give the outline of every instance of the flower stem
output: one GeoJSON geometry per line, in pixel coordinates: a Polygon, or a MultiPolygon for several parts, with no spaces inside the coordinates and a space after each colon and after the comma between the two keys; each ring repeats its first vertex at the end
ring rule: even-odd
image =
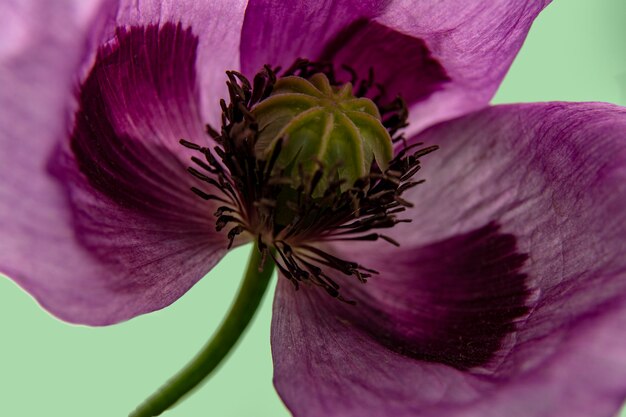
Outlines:
{"type": "Polygon", "coordinates": [[[239,339],[254,315],[267,288],[275,266],[270,256],[263,262],[262,256],[256,244],[255,244],[251,252],[246,273],[235,300],[218,330],[197,355],[180,371],[151,396],[136,408],[128,417],[150,417],[157,416],[172,406],[197,386],[211,374],[232,349],[239,339]]]}

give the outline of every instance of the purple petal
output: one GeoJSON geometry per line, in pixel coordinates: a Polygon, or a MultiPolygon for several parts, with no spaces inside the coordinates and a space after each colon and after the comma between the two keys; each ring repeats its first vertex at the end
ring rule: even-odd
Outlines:
{"type": "MultiPolygon", "coordinates": [[[[360,81],[356,83],[358,89],[370,77],[376,84],[365,95],[371,98],[379,96],[378,100],[383,103],[389,103],[398,96],[402,97],[410,107],[426,101],[436,92],[446,89],[448,84],[452,81],[443,65],[433,57],[431,51],[424,40],[398,31],[375,21],[360,19],[345,28],[328,43],[320,54],[320,60],[334,62],[337,66],[346,65],[353,69],[360,81]]],[[[415,117],[416,122],[424,124],[428,121],[415,117]]]]}
{"type": "MultiPolygon", "coordinates": [[[[218,128],[221,124],[221,111],[219,105],[220,98],[227,98],[225,71],[239,69],[239,52],[240,38],[246,5],[245,0],[213,0],[209,1],[185,0],[170,1],[152,0],[121,0],[116,19],[116,26],[144,26],[152,24],[162,24],[168,22],[176,24],[181,23],[184,28],[190,27],[193,32],[199,39],[196,68],[199,88],[202,120],[218,128]]],[[[115,29],[111,27],[111,32],[115,29]]]]}
{"type": "Polygon", "coordinates": [[[361,79],[366,79],[372,68],[375,81],[383,85],[386,99],[392,99],[399,94],[411,105],[411,130],[415,132],[435,122],[446,119],[483,107],[491,99],[523,42],[532,22],[549,1],[487,2],[472,4],[455,0],[440,1],[435,3],[406,1],[334,2],[299,3],[263,0],[251,1],[247,9],[242,33],[241,62],[243,71],[251,75],[264,64],[289,66],[296,57],[331,61],[338,67],[344,63],[353,68],[361,79]]]}
{"type": "Polygon", "coordinates": [[[291,65],[297,57],[315,59],[321,54],[325,47],[337,34],[358,20],[373,18],[384,10],[387,0],[327,2],[286,2],[278,0],[254,0],[248,2],[241,37],[241,68],[247,75],[253,75],[266,64],[285,67],[291,65]]]}
{"type": "MultiPolygon", "coordinates": [[[[2,161],[3,183],[0,189],[3,237],[0,264],[3,272],[12,277],[52,313],[68,321],[92,324],[109,324],[166,306],[178,298],[219,260],[227,244],[224,237],[215,232],[211,206],[193,195],[189,189],[193,181],[185,171],[186,162],[180,160],[177,139],[204,140],[203,125],[200,115],[195,69],[198,38],[188,29],[165,22],[159,29],[156,25],[118,30],[116,37],[99,50],[94,66],[79,90],[77,111],[70,139],[63,124],[78,61],[52,78],[36,78],[43,96],[59,87],[54,101],[21,103],[28,99],[25,90],[16,90],[12,98],[13,123],[1,141],[9,157],[2,161]],[[17,152],[13,151],[15,142],[21,144],[17,152]]],[[[68,45],[61,45],[56,53],[62,55],[68,45]]],[[[43,69],[50,62],[36,62],[43,69]]],[[[35,70],[28,61],[26,69],[35,70]]]]}
{"type": "MultiPolygon", "coordinates": [[[[527,276],[520,272],[528,256],[518,252],[514,235],[502,233],[496,223],[490,223],[478,229],[418,248],[395,248],[391,251],[369,249],[366,254],[349,251],[339,257],[353,259],[379,269],[380,277],[374,277],[365,285],[346,283],[340,292],[343,296],[357,301],[358,307],[340,308],[341,315],[391,349],[403,355],[424,361],[445,363],[459,369],[482,367],[488,369],[498,366],[508,352],[506,339],[515,327],[515,323],[527,314],[533,298],[526,282],[527,276]]],[[[345,278],[337,278],[337,282],[345,283],[345,278]]]]}
{"type": "Polygon", "coordinates": [[[472,373],[488,373],[502,363],[508,354],[515,322],[527,315],[529,294],[524,275],[518,272],[527,257],[516,252],[516,242],[513,236],[500,233],[496,225],[490,224],[478,230],[418,248],[398,248],[392,252],[379,248],[365,252],[342,247],[334,253],[342,258],[376,267],[381,272],[365,284],[334,274],[333,279],[341,284],[340,295],[358,303],[354,306],[333,299],[319,289],[306,286],[296,293],[293,288],[281,287],[277,296],[273,338],[276,387],[288,406],[297,416],[338,415],[393,416],[416,415],[439,402],[446,390],[450,403],[474,398],[472,373]],[[442,380],[436,385],[419,373],[435,373],[442,380]],[[308,400],[302,400],[304,389],[311,394],[308,400]],[[317,363],[310,369],[308,361],[317,363]],[[359,369],[368,369],[360,376],[359,369]]]}
{"type": "Polygon", "coordinates": [[[408,197],[416,203],[411,224],[394,233],[403,246],[397,250],[378,245],[337,245],[337,254],[381,271],[365,285],[339,278],[344,297],[356,299],[357,306],[344,305],[315,288],[304,287],[297,293],[282,279],[276,296],[272,338],[276,388],[295,416],[398,416],[461,417],[539,416],[612,417],[626,397],[626,344],[621,334],[626,323],[626,136],[626,110],[612,105],[553,103],[496,107],[430,128],[413,140],[440,145],[441,149],[426,159],[419,176],[429,179],[408,197]]]}
{"type": "Polygon", "coordinates": [[[550,0],[495,1],[470,3],[465,1],[451,0],[432,2],[416,2],[408,0],[394,0],[377,21],[400,32],[423,40],[435,59],[441,63],[450,80],[426,102],[412,107],[410,113],[413,132],[439,121],[444,120],[484,107],[492,98],[523,43],[533,21],[550,0]]]}

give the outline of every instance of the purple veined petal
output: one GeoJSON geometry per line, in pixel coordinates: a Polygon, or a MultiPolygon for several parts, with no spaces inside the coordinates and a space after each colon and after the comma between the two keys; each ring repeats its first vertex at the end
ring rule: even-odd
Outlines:
{"type": "MultiPolygon", "coordinates": [[[[36,47],[12,56],[3,65],[3,72],[14,84],[14,89],[2,99],[9,104],[3,114],[2,159],[1,216],[3,237],[0,269],[27,290],[47,309],[64,320],[95,325],[109,324],[166,306],[182,295],[220,259],[227,245],[224,237],[214,231],[213,204],[207,204],[188,190],[194,181],[184,170],[187,164],[174,144],[181,138],[200,141],[204,137],[195,62],[200,40],[190,27],[172,23],[118,28],[115,36],[99,49],[93,65],[79,87],[74,84],[80,72],[87,36],[66,35],[77,42],[72,44],[62,36],[71,23],[60,15],[59,32],[40,40],[36,47]],[[79,56],[72,58],[73,49],[79,49],[79,56]]],[[[42,13],[39,23],[43,27],[52,24],[48,14],[42,13]]]]}
{"type": "MultiPolygon", "coordinates": [[[[17,279],[23,287],[34,290],[37,284],[27,282],[28,277],[38,276],[44,286],[47,278],[56,274],[50,266],[33,264],[31,260],[38,252],[49,253],[48,245],[57,250],[60,258],[68,260],[68,265],[72,264],[72,245],[66,248],[48,242],[72,241],[72,233],[67,224],[69,213],[66,198],[61,188],[45,171],[47,160],[54,151],[58,139],[65,134],[68,108],[74,99],[73,92],[76,72],[85,56],[84,45],[91,29],[104,24],[99,17],[106,14],[106,9],[92,1],[93,12],[92,16],[80,14],[80,5],[88,2],[70,1],[56,3],[26,2],[2,3],[2,14],[11,24],[1,24],[2,38],[11,42],[3,42],[0,72],[3,87],[0,91],[0,130],[1,134],[0,147],[0,216],[2,235],[0,242],[0,270],[17,279]],[[42,231],[50,237],[39,249],[35,245],[42,231]]],[[[61,305],[65,300],[58,300],[56,304],[61,305]]]]}
{"type": "Polygon", "coordinates": [[[407,416],[432,415],[425,412],[447,395],[450,404],[465,402],[477,397],[477,390],[489,387],[469,372],[487,373],[505,360],[515,322],[527,316],[532,295],[520,270],[527,257],[516,252],[515,238],[500,231],[497,225],[489,224],[477,230],[417,248],[398,248],[390,253],[379,248],[355,251],[344,245],[336,245],[334,255],[359,262],[380,272],[365,284],[329,271],[334,281],[341,285],[340,294],[358,304],[351,305],[332,298],[317,288],[303,286],[299,292],[282,283],[277,293],[273,338],[276,388],[296,416],[336,415],[341,416],[407,416]],[[307,400],[303,398],[305,390],[311,393],[307,400]]]}
{"type": "Polygon", "coordinates": [[[525,417],[614,417],[626,397],[626,345],[622,336],[626,318],[626,110],[606,104],[546,103],[495,107],[429,128],[412,140],[438,144],[442,149],[424,159],[419,176],[428,180],[406,197],[417,205],[410,214],[413,221],[393,236],[403,245],[394,249],[377,244],[336,244],[335,254],[382,272],[362,285],[351,277],[337,278],[342,296],[358,302],[354,307],[338,302],[316,288],[305,286],[295,292],[285,278],[280,282],[274,307],[272,342],[277,390],[295,417],[332,416],[525,417]]]}
{"type": "Polygon", "coordinates": [[[326,44],[332,41],[338,33],[358,20],[372,18],[383,11],[389,0],[380,0],[329,2],[286,2],[278,0],[254,0],[248,2],[242,31],[240,51],[241,55],[241,69],[248,75],[252,75],[265,65],[288,67],[298,57],[314,59],[321,54],[326,44]]]}
{"type": "Polygon", "coordinates": [[[151,24],[181,23],[184,28],[190,27],[195,36],[199,38],[196,67],[200,97],[201,115],[204,123],[209,123],[218,129],[221,125],[219,99],[228,97],[225,74],[226,70],[236,70],[240,69],[239,56],[240,35],[242,29],[246,0],[174,0],[170,1],[150,0],[121,0],[114,26],[143,26],[151,24]]]}
{"type": "Polygon", "coordinates": [[[376,19],[378,23],[391,27],[400,32],[423,40],[433,56],[443,67],[450,81],[432,95],[428,101],[410,107],[411,132],[415,132],[438,121],[445,120],[484,107],[492,98],[522,45],[533,21],[550,0],[501,0],[486,2],[468,2],[460,0],[448,0],[435,2],[421,1],[393,0],[382,16],[376,19]]]}
{"type": "MultiPolygon", "coordinates": [[[[410,132],[416,132],[436,122],[475,110],[486,105],[492,97],[521,46],[534,19],[549,1],[510,1],[468,3],[455,0],[432,2],[418,1],[328,2],[304,3],[258,0],[249,2],[242,32],[241,59],[243,71],[251,74],[264,64],[289,66],[296,57],[332,61],[336,67],[346,64],[353,68],[361,79],[367,79],[372,68],[375,81],[383,86],[383,95],[388,101],[400,94],[410,106],[410,132]]],[[[379,88],[372,88],[370,95],[380,94],[379,88]]],[[[342,78],[350,80],[345,71],[342,78]]]]}

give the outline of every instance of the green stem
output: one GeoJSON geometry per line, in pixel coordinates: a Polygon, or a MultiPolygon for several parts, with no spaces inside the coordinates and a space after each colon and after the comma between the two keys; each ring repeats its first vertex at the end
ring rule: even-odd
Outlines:
{"type": "Polygon", "coordinates": [[[275,266],[271,258],[267,258],[261,271],[262,256],[256,244],[255,244],[251,252],[246,273],[236,298],[220,327],[209,342],[202,349],[187,365],[137,408],[129,417],[150,417],[157,416],[172,406],[209,376],[232,349],[239,339],[254,315],[267,288],[275,266]]]}

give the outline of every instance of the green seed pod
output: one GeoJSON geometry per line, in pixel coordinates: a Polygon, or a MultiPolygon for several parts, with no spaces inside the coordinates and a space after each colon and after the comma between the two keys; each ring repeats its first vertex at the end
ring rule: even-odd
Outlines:
{"type": "Polygon", "coordinates": [[[295,76],[288,76],[278,80],[271,95],[252,109],[259,126],[259,137],[255,151],[259,159],[268,159],[278,141],[282,138],[282,148],[276,163],[276,169],[284,169],[286,174],[294,179],[296,184],[301,184],[303,180],[310,179],[320,166],[324,166],[324,175],[315,191],[315,195],[321,195],[329,181],[336,179],[346,180],[341,189],[350,188],[357,179],[368,174],[373,160],[384,171],[392,157],[392,143],[389,133],[382,124],[380,114],[375,104],[367,98],[355,98],[352,93],[352,85],[348,83],[339,88],[331,86],[327,77],[321,72],[308,79],[295,76]]]}

